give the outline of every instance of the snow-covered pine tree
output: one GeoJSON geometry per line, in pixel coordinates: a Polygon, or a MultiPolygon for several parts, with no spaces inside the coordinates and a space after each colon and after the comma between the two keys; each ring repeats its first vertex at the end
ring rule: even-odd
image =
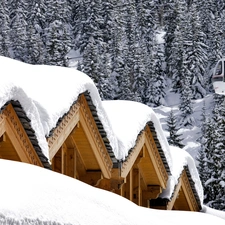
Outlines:
{"type": "Polygon", "coordinates": [[[83,14],[81,18],[77,19],[82,21],[76,23],[78,24],[80,30],[77,30],[76,33],[77,37],[76,38],[78,43],[78,47],[82,54],[84,50],[85,52],[85,48],[89,42],[89,41],[92,36],[94,40],[96,45],[100,45],[103,41],[103,36],[102,27],[104,27],[104,22],[103,15],[101,9],[102,9],[101,4],[101,0],[85,1],[81,0],[81,6],[79,6],[79,15],[83,14]]]}
{"type": "Polygon", "coordinates": [[[173,74],[173,70],[174,58],[172,57],[171,56],[173,52],[172,47],[174,42],[175,34],[175,30],[177,26],[177,14],[176,1],[174,0],[170,0],[165,4],[164,11],[164,26],[165,32],[166,32],[164,37],[165,41],[165,61],[167,62],[166,65],[166,70],[167,76],[171,78],[173,74]]]}
{"type": "Polygon", "coordinates": [[[11,45],[13,53],[13,58],[25,62],[27,61],[27,45],[26,43],[28,38],[27,37],[27,29],[26,31],[27,25],[27,13],[25,9],[26,9],[27,5],[25,1],[19,0],[21,1],[14,2],[13,5],[16,8],[10,9],[12,10],[11,17],[10,31],[11,35],[10,34],[11,41],[11,45]]]}
{"type": "Polygon", "coordinates": [[[204,145],[204,149],[206,157],[206,164],[207,178],[204,186],[205,188],[205,196],[204,203],[209,206],[213,208],[221,210],[225,210],[225,201],[224,197],[225,193],[225,172],[224,174],[225,168],[225,117],[224,104],[223,106],[224,100],[224,96],[219,96],[215,94],[214,96],[215,102],[215,107],[213,111],[213,119],[211,123],[207,127],[206,133],[207,137],[206,141],[204,145]]]}
{"type": "Polygon", "coordinates": [[[28,6],[29,10],[27,14],[27,18],[29,18],[27,26],[27,38],[28,36],[27,42],[28,54],[27,61],[25,62],[32,64],[47,64],[46,57],[46,51],[44,35],[44,30],[46,26],[46,5],[44,0],[33,0],[35,1],[30,1],[28,2],[28,6]]]}
{"type": "Polygon", "coordinates": [[[182,148],[185,146],[182,144],[183,138],[181,138],[182,134],[179,134],[179,130],[177,121],[173,110],[171,110],[168,117],[167,122],[167,129],[166,129],[169,133],[169,135],[167,139],[168,139],[168,143],[173,146],[177,146],[181,148],[182,148]]]}
{"type": "Polygon", "coordinates": [[[166,84],[166,77],[163,68],[164,57],[163,56],[162,47],[157,41],[155,36],[155,41],[153,45],[152,53],[150,56],[150,66],[149,77],[148,81],[149,85],[146,92],[147,96],[147,102],[146,104],[152,107],[155,107],[160,105],[164,103],[165,90],[166,84]]]}
{"type": "Polygon", "coordinates": [[[177,2],[177,22],[176,29],[175,29],[173,42],[171,44],[171,50],[172,52],[170,56],[170,66],[169,64],[170,69],[169,69],[172,76],[172,88],[175,93],[180,93],[181,91],[181,83],[184,78],[183,69],[183,58],[184,52],[186,52],[185,46],[184,46],[186,35],[186,25],[185,21],[187,20],[187,7],[186,2],[187,1],[184,0],[177,2]]]}
{"type": "MultiPolygon", "coordinates": [[[[221,43],[222,45],[221,49],[222,49],[223,58],[225,55],[225,38],[223,38],[221,43]]],[[[225,21],[225,10],[223,10],[221,14],[221,21],[225,21]]],[[[223,34],[225,33],[225,25],[223,22],[221,25],[221,29],[223,34]]]]}
{"type": "Polygon", "coordinates": [[[185,59],[184,62],[183,69],[182,71],[184,75],[183,79],[181,82],[181,88],[180,99],[180,103],[179,108],[181,112],[180,125],[183,126],[190,127],[194,125],[195,123],[194,116],[193,118],[193,113],[192,96],[192,91],[190,85],[190,72],[185,64],[185,59]]]}
{"type": "Polygon", "coordinates": [[[190,41],[189,42],[186,46],[186,53],[188,56],[188,66],[191,73],[191,76],[190,83],[193,95],[192,97],[195,99],[203,98],[206,94],[205,87],[206,86],[204,77],[207,64],[207,47],[205,43],[206,41],[206,37],[202,30],[198,13],[197,8],[196,0],[194,0],[189,8],[189,15],[187,25],[186,39],[190,41]]]}
{"type": "MultiPolygon", "coordinates": [[[[136,1],[137,21],[138,27],[137,25],[139,35],[141,42],[145,44],[144,50],[148,56],[149,55],[151,54],[152,48],[153,43],[152,43],[154,35],[154,26],[156,21],[154,15],[153,17],[153,12],[155,13],[154,3],[153,0],[146,1],[144,0],[140,0],[136,1]]],[[[144,47],[143,46],[141,43],[140,48],[144,47]]]]}
{"type": "MultiPolygon", "coordinates": [[[[206,152],[208,171],[209,174],[208,179],[205,184],[205,191],[206,195],[205,200],[205,204],[213,208],[221,210],[225,210],[225,172],[224,174],[225,168],[225,115],[224,106],[221,104],[216,104],[214,111],[213,124],[213,128],[211,128],[211,141],[210,146],[211,144],[211,151],[206,152]]],[[[220,96],[217,100],[222,98],[220,96]]],[[[224,102],[224,98],[222,95],[223,100],[224,102]]]]}
{"type": "Polygon", "coordinates": [[[204,135],[202,141],[201,149],[200,153],[202,153],[198,156],[198,160],[201,160],[198,168],[199,168],[200,177],[201,179],[204,190],[204,204],[207,204],[212,199],[212,195],[210,185],[212,175],[213,171],[213,163],[212,158],[214,146],[215,136],[214,128],[215,129],[213,121],[211,118],[207,118],[205,124],[205,130],[204,135]]]}
{"type": "Polygon", "coordinates": [[[39,31],[37,27],[37,30],[31,21],[28,21],[27,32],[28,39],[27,42],[27,58],[26,62],[32,64],[46,64],[46,49],[45,47],[39,31]]]}
{"type": "MultiPolygon", "coordinates": [[[[208,83],[210,84],[213,71],[214,68],[218,60],[222,58],[223,54],[222,49],[222,41],[223,39],[221,33],[222,35],[222,24],[224,27],[224,23],[221,23],[221,19],[218,15],[218,13],[214,13],[216,14],[212,16],[211,27],[211,31],[209,32],[207,41],[208,43],[208,69],[209,71],[207,75],[208,75],[208,83]]],[[[212,86],[211,86],[209,90],[209,91],[212,90],[212,86]]]]}
{"type": "MultiPolygon", "coordinates": [[[[125,24],[125,29],[127,40],[126,45],[127,43],[127,51],[125,54],[125,64],[126,70],[124,74],[126,76],[127,76],[124,80],[125,82],[125,79],[129,80],[130,84],[130,90],[132,98],[128,99],[131,100],[141,101],[141,96],[139,91],[140,89],[139,85],[141,84],[141,73],[143,74],[143,66],[141,55],[141,51],[139,42],[140,40],[140,35],[138,31],[137,16],[137,12],[135,2],[134,0],[127,0],[125,6],[123,7],[125,19],[124,18],[125,24]]],[[[126,100],[128,96],[126,92],[125,91],[126,98],[126,100]]]]}
{"type": "Polygon", "coordinates": [[[68,52],[69,52],[72,47],[73,43],[73,39],[71,23],[72,19],[72,9],[70,5],[67,0],[58,0],[54,1],[50,0],[46,2],[46,26],[44,32],[44,37],[46,48],[47,56],[46,58],[47,64],[66,66],[65,57],[68,52]]]}
{"type": "Polygon", "coordinates": [[[83,59],[81,65],[81,71],[90,76],[93,80],[97,87],[98,87],[98,80],[99,82],[98,75],[99,67],[98,63],[99,57],[98,45],[96,44],[96,40],[92,37],[90,37],[87,46],[86,45],[85,50],[83,53],[83,59]]]}
{"type": "Polygon", "coordinates": [[[114,96],[112,85],[114,81],[111,75],[110,57],[110,55],[105,53],[106,54],[101,55],[99,61],[100,59],[100,64],[99,79],[98,83],[99,91],[100,95],[103,100],[112,100],[114,96]]]}
{"type": "Polygon", "coordinates": [[[60,20],[56,20],[49,24],[49,25],[45,30],[45,35],[46,43],[45,41],[47,56],[47,64],[51,65],[55,65],[64,66],[66,65],[65,57],[72,47],[72,42],[71,29],[69,25],[68,26],[63,22],[60,20]]]}
{"type": "Polygon", "coordinates": [[[34,27],[40,34],[42,37],[45,28],[46,26],[46,24],[49,19],[46,20],[47,15],[46,14],[47,9],[46,2],[48,1],[42,0],[33,0],[28,2],[29,7],[28,5],[29,10],[28,13],[29,23],[33,25],[34,27]]]}
{"type": "Polygon", "coordinates": [[[210,129],[210,125],[211,121],[212,121],[210,117],[206,115],[206,111],[205,100],[203,103],[201,118],[201,132],[200,137],[198,141],[200,142],[201,146],[198,152],[196,159],[198,162],[198,166],[197,166],[199,174],[203,187],[204,191],[205,189],[205,184],[208,179],[209,179],[207,171],[208,171],[207,165],[206,150],[208,146],[209,132],[211,131],[210,129]]]}
{"type": "Polygon", "coordinates": [[[102,34],[102,42],[98,45],[99,51],[99,64],[100,62],[99,70],[100,68],[99,75],[99,81],[98,85],[100,89],[99,89],[102,99],[113,99],[114,97],[113,88],[114,80],[112,76],[111,77],[112,69],[112,56],[113,38],[113,29],[114,23],[113,25],[114,8],[116,5],[114,0],[102,0],[101,3],[101,9],[100,13],[101,13],[102,22],[100,27],[102,34]]]}
{"type": "Polygon", "coordinates": [[[9,53],[11,52],[10,49],[11,45],[9,33],[10,33],[10,25],[9,14],[8,5],[6,0],[2,0],[2,1],[0,5],[0,55],[8,57],[14,57],[9,53]]]}

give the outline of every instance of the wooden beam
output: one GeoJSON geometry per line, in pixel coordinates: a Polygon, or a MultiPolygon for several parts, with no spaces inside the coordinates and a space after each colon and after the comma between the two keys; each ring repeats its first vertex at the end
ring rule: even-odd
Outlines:
{"type": "Polygon", "coordinates": [[[102,178],[103,179],[99,179],[96,185],[95,186],[95,187],[105,190],[111,191],[112,190],[111,187],[111,183],[110,179],[102,178]]]}
{"type": "Polygon", "coordinates": [[[129,189],[130,197],[129,196],[130,201],[134,202],[133,201],[133,169],[132,167],[129,174],[131,174],[129,176],[130,180],[129,184],[130,183],[129,187],[130,191],[129,189]]]}
{"type": "Polygon", "coordinates": [[[63,145],[62,144],[61,151],[61,172],[62,174],[66,174],[65,171],[66,173],[65,169],[66,157],[66,147],[63,145]]]}
{"type": "Polygon", "coordinates": [[[121,177],[125,178],[126,177],[133,166],[138,157],[138,156],[142,149],[144,145],[145,141],[145,136],[144,131],[138,138],[136,141],[136,143],[135,147],[134,147],[124,163],[122,164],[121,173],[121,177]]]}
{"type": "Polygon", "coordinates": [[[147,125],[145,131],[146,137],[146,146],[152,162],[155,172],[156,173],[160,183],[159,184],[161,187],[165,189],[166,187],[167,182],[168,178],[168,175],[164,165],[160,156],[156,145],[154,139],[148,126],[147,125]]]}
{"type": "Polygon", "coordinates": [[[141,181],[141,174],[139,168],[138,170],[138,205],[141,206],[142,204],[142,196],[141,181]]]}
{"type": "Polygon", "coordinates": [[[185,197],[190,209],[190,211],[199,211],[200,209],[195,198],[194,194],[192,189],[186,172],[185,169],[184,169],[181,176],[181,183],[182,189],[184,193],[185,197]]]}
{"type": "Polygon", "coordinates": [[[109,155],[101,136],[98,130],[97,126],[89,108],[89,107],[84,96],[82,95],[79,100],[81,106],[80,109],[80,122],[86,135],[96,159],[101,169],[103,176],[108,179],[111,177],[111,171],[113,166],[112,161],[109,155]]]}
{"type": "Polygon", "coordinates": [[[77,178],[77,150],[75,146],[73,151],[74,155],[73,158],[74,156],[74,164],[73,171],[74,169],[73,176],[75,178],[77,178]]]}
{"type": "Polygon", "coordinates": [[[43,167],[42,163],[39,158],[29,138],[14,109],[12,105],[10,103],[3,111],[3,113],[5,117],[5,131],[13,145],[15,150],[17,153],[21,161],[42,167],[43,167]]]}
{"type": "Polygon", "coordinates": [[[66,169],[66,175],[67,175],[73,178],[76,178],[76,160],[75,156],[76,158],[75,148],[67,148],[66,153],[66,166],[65,171],[66,169]]]}
{"type": "Polygon", "coordinates": [[[99,183],[97,182],[102,179],[102,175],[101,171],[87,171],[85,175],[80,177],[79,181],[80,179],[81,181],[90,185],[95,186],[99,183]]]}
{"type": "Polygon", "coordinates": [[[6,142],[6,133],[4,133],[4,134],[0,136],[0,142],[6,142]]]}
{"type": "Polygon", "coordinates": [[[1,114],[0,115],[0,137],[4,135],[3,134],[5,133],[5,116],[1,114]]]}
{"type": "Polygon", "coordinates": [[[158,197],[161,192],[162,194],[162,190],[161,186],[157,185],[148,185],[147,190],[145,191],[143,191],[143,195],[144,199],[148,200],[153,199],[159,198],[158,197]]]}
{"type": "Polygon", "coordinates": [[[76,126],[79,121],[79,104],[74,104],[76,105],[73,105],[68,113],[68,114],[65,115],[60,123],[56,128],[54,131],[52,136],[47,139],[49,148],[49,156],[50,160],[51,160],[63,144],[67,138],[76,126]]]}
{"type": "Polygon", "coordinates": [[[176,201],[179,196],[179,192],[181,189],[181,179],[179,179],[179,181],[175,188],[175,190],[173,194],[173,198],[168,202],[167,208],[168,210],[172,210],[176,201]]]}

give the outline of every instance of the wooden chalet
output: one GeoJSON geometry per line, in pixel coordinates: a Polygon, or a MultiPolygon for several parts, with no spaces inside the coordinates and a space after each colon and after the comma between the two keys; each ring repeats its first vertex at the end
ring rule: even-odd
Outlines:
{"type": "Polygon", "coordinates": [[[87,91],[79,96],[78,100],[71,106],[69,111],[59,120],[57,125],[46,138],[49,146],[49,159],[43,154],[36,138],[35,132],[31,127],[30,121],[18,101],[11,101],[7,103],[1,108],[0,117],[0,158],[28,163],[47,168],[52,170],[82,181],[90,185],[116,193],[128,199],[141,206],[160,209],[198,211],[201,209],[201,204],[188,168],[189,167],[185,167],[175,188],[171,199],[161,199],[159,197],[163,190],[167,188],[168,177],[171,175],[169,166],[156,134],[154,124],[150,121],[145,126],[136,139],[136,145],[129,152],[129,154],[124,161],[117,160],[114,154],[106,133],[97,113],[96,109],[87,91]]]}

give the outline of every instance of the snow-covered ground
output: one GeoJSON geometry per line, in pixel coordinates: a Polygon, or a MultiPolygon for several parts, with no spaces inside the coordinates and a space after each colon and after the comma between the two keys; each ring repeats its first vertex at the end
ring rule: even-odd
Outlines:
{"type": "MultiPolygon", "coordinates": [[[[199,138],[201,134],[201,129],[200,131],[202,112],[204,101],[205,103],[206,113],[210,116],[213,108],[213,104],[212,95],[207,95],[204,99],[196,100],[192,102],[193,104],[193,117],[195,121],[195,124],[190,128],[181,127],[178,134],[182,134],[181,138],[184,138],[182,142],[185,146],[183,149],[187,151],[195,160],[200,147],[199,138]]],[[[160,106],[156,108],[154,108],[154,111],[158,117],[162,126],[164,133],[166,137],[168,136],[167,127],[167,121],[170,111],[173,110],[178,122],[179,122],[179,120],[180,112],[178,107],[179,101],[179,95],[169,91],[167,93],[166,101],[167,105],[165,106],[160,106]]]]}
{"type": "Polygon", "coordinates": [[[157,210],[140,207],[128,200],[113,193],[95,188],[72,178],[32,165],[5,160],[0,159],[0,175],[1,179],[0,192],[0,224],[16,224],[27,225],[31,224],[38,225],[61,224],[84,225],[135,225],[158,224],[179,225],[184,222],[190,224],[198,224],[209,225],[213,224],[220,225],[224,225],[225,216],[220,212],[216,211],[218,216],[208,215],[213,212],[209,209],[208,213],[157,210]],[[222,215],[224,219],[217,217],[222,215]]]}

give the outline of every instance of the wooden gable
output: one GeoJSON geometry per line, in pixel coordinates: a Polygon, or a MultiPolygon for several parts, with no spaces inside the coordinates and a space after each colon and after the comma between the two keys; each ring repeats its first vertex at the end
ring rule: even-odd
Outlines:
{"type": "MultiPolygon", "coordinates": [[[[0,158],[28,163],[43,167],[43,165],[38,155],[31,142],[30,137],[28,137],[27,133],[16,111],[15,110],[15,106],[16,102],[12,101],[12,102],[5,105],[2,110],[0,114],[0,158]],[[14,106],[11,104],[14,103],[14,106]]],[[[19,112],[23,113],[21,107],[19,112]]],[[[28,119],[25,115],[24,120],[28,119]]]]}
{"type": "Polygon", "coordinates": [[[159,198],[154,200],[151,200],[151,204],[153,208],[158,209],[173,210],[194,211],[200,211],[201,209],[201,205],[199,197],[195,188],[194,183],[191,177],[188,167],[184,167],[178,183],[175,187],[172,197],[172,199],[163,199],[159,198]]]}
{"type": "Polygon", "coordinates": [[[78,179],[92,185],[96,185],[99,180],[103,177],[109,179],[111,176],[111,172],[113,165],[99,128],[95,120],[95,116],[97,117],[96,111],[89,109],[94,107],[94,105],[89,106],[87,99],[88,98],[90,103],[90,99],[87,94],[82,94],[66,115],[60,120],[56,129],[52,132],[52,136],[48,138],[50,160],[52,161],[53,170],[78,179]]]}
{"type": "Polygon", "coordinates": [[[155,140],[152,133],[150,125],[146,125],[145,129],[140,133],[136,141],[135,147],[130,151],[126,159],[122,164],[121,168],[118,168],[119,172],[114,169],[114,179],[119,176],[122,180],[120,188],[117,193],[129,199],[139,205],[145,206],[149,206],[149,200],[157,198],[158,196],[166,186],[168,178],[168,175],[170,172],[164,164],[155,140]]]}
{"type": "Polygon", "coordinates": [[[175,189],[175,193],[171,201],[174,204],[169,204],[169,209],[181,210],[190,211],[200,211],[201,209],[201,204],[195,188],[194,183],[191,177],[188,167],[185,167],[183,171],[179,180],[178,188],[177,192],[175,189]]]}

